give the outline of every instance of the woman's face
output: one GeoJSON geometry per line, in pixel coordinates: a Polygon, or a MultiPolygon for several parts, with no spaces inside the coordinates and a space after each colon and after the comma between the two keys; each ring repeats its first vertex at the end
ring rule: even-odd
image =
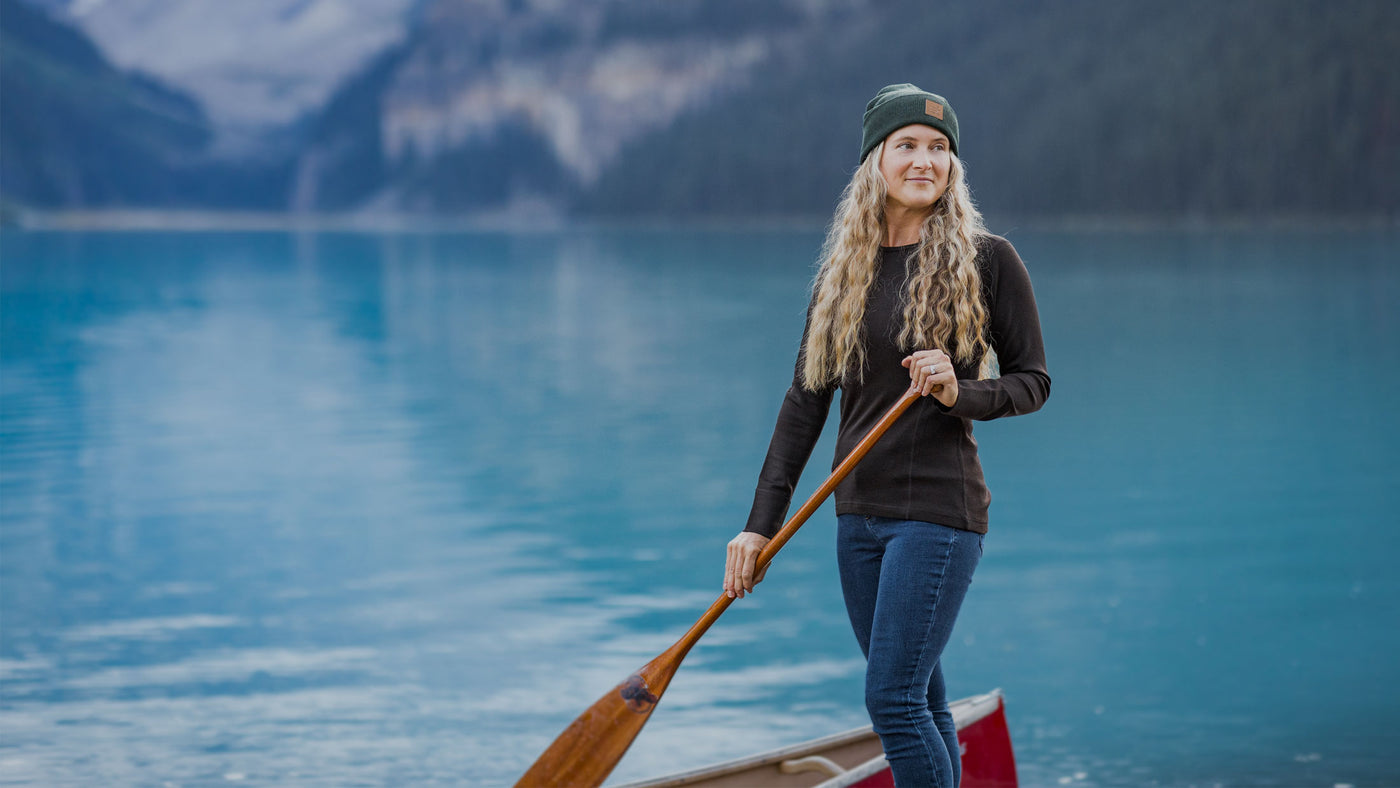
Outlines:
{"type": "Polygon", "coordinates": [[[941,131],[922,124],[912,124],[895,130],[885,140],[879,169],[887,185],[887,205],[926,211],[935,203],[947,188],[951,164],[948,138],[941,131]]]}

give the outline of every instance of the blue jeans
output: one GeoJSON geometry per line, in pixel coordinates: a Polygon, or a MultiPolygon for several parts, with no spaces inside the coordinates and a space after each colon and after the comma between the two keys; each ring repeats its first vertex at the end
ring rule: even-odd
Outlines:
{"type": "Polygon", "coordinates": [[[867,659],[865,699],[875,730],[879,735],[897,786],[955,788],[960,780],[961,769],[956,729],[948,706],[940,659],[982,552],[982,534],[930,523],[851,514],[838,516],[838,562],[846,608],[859,644],[867,659]]]}

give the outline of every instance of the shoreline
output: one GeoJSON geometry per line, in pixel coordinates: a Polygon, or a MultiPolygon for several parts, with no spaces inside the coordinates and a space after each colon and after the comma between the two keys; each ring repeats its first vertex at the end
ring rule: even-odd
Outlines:
{"type": "MultiPolygon", "coordinates": [[[[642,217],[632,218],[586,217],[571,219],[555,215],[528,217],[515,212],[480,214],[444,215],[381,213],[315,213],[142,209],[94,209],[49,211],[21,210],[11,212],[0,225],[6,231],[42,231],[89,232],[119,231],[218,232],[301,232],[424,233],[465,232],[548,233],[588,229],[687,230],[824,231],[829,216],[708,217],[691,219],[642,217]]],[[[1330,215],[1225,216],[1212,218],[1172,216],[1107,215],[1023,216],[989,213],[988,224],[995,232],[1022,231],[1119,232],[1262,230],[1315,231],[1371,231],[1400,229],[1400,216],[1330,215]]]]}

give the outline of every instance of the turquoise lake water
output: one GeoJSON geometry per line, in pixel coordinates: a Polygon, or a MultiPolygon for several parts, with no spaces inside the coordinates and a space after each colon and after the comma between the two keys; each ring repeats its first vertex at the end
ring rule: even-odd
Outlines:
{"type": "MultiPolygon", "coordinates": [[[[0,785],[509,785],[586,706],[673,642],[719,594],[724,544],[743,524],[796,348],[819,232],[582,230],[549,234],[1,233],[0,255],[0,785]]],[[[976,426],[994,502],[985,554],[944,661],[955,697],[1003,688],[1023,785],[1400,785],[1400,234],[1393,231],[1047,233],[1004,229],[1029,265],[1037,289],[1054,389],[1041,413],[976,426]]],[[[692,652],[612,782],[649,777],[865,724],[861,659],[840,604],[829,503],[781,554],[758,593],[735,604],[692,652]]],[[[798,492],[802,499],[824,479],[834,442],[829,428],[798,492]]]]}

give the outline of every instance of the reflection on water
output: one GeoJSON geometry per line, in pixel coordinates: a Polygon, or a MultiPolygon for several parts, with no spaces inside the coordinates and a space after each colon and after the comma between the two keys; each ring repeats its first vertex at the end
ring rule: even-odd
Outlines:
{"type": "MultiPolygon", "coordinates": [[[[717,595],[723,544],[743,521],[796,347],[816,233],[585,232],[546,235],[16,234],[0,235],[3,343],[0,347],[0,773],[17,784],[509,784],[578,712],[677,638],[717,595]]],[[[1395,552],[1400,419],[1384,402],[1400,380],[1400,287],[1394,234],[1013,234],[1036,279],[1055,389],[1041,415],[977,427],[995,499],[989,547],[946,658],[954,694],[1006,689],[1022,777],[1028,784],[1373,783],[1400,780],[1383,736],[1400,722],[1392,612],[1400,591],[1384,561],[1395,552]]],[[[759,593],[735,606],[691,654],[614,780],[650,776],[862,724],[861,659],[845,623],[830,553],[834,528],[827,509],[786,549],[759,593]]],[[[833,448],[826,435],[799,496],[815,488],[833,448]]]]}

